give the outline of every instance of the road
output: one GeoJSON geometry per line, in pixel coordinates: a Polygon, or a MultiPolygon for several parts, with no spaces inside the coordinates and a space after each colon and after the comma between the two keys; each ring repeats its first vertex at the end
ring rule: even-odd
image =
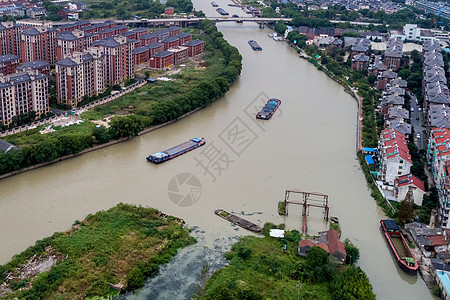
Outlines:
{"type": "Polygon", "coordinates": [[[422,115],[421,111],[419,111],[420,106],[417,103],[417,99],[413,94],[408,91],[407,93],[408,93],[411,98],[411,110],[410,115],[411,125],[414,129],[414,139],[415,143],[419,150],[424,148],[424,142],[425,136],[423,136],[423,132],[426,128],[422,126],[422,115]],[[419,133],[421,137],[417,138],[417,136],[419,133]]]}

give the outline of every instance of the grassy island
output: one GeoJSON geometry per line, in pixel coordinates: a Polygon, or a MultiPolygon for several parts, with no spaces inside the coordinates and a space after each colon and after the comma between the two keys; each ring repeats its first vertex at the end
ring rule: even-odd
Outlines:
{"type": "MultiPolygon", "coordinates": [[[[298,241],[302,238],[298,231],[285,231],[285,237],[281,239],[267,237],[268,227],[273,225],[266,224],[263,230],[265,237],[246,236],[239,240],[226,255],[230,265],[215,272],[205,285],[199,289],[194,299],[298,299],[337,299],[341,300],[352,299],[375,299],[370,282],[363,270],[352,265],[334,264],[328,257],[326,251],[318,247],[311,247],[306,257],[298,255],[298,241]]],[[[357,248],[346,240],[346,248],[348,253],[353,253],[357,248]]]]}
{"type": "Polygon", "coordinates": [[[79,299],[90,298],[95,299],[99,296],[119,294],[120,291],[131,290],[143,286],[146,277],[157,274],[159,265],[167,262],[176,254],[178,249],[196,242],[187,229],[183,228],[182,220],[163,214],[155,209],[134,206],[121,203],[107,211],[101,211],[87,217],[81,221],[76,221],[70,229],[64,232],[59,232],[36,242],[36,244],[17,255],[7,264],[0,266],[0,299],[79,299]]]}

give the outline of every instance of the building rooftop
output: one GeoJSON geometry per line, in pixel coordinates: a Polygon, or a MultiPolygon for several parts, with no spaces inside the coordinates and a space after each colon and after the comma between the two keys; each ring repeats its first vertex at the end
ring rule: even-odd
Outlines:
{"type": "Polygon", "coordinates": [[[22,66],[17,67],[18,72],[19,71],[22,71],[29,68],[34,69],[39,69],[50,66],[48,62],[44,61],[33,61],[29,62],[26,62],[21,65],[22,66]]]}
{"type": "Polygon", "coordinates": [[[389,122],[389,128],[395,129],[395,130],[404,135],[409,135],[412,133],[412,129],[411,124],[404,122],[404,120],[398,119],[394,119],[389,122]]]}
{"type": "Polygon", "coordinates": [[[398,186],[404,186],[413,185],[425,192],[425,187],[424,182],[415,176],[411,174],[406,174],[408,175],[403,175],[398,177],[398,186]]]}
{"type": "Polygon", "coordinates": [[[169,37],[161,41],[161,42],[165,43],[163,42],[168,43],[178,41],[180,38],[176,36],[172,37],[169,37]]]}
{"type": "Polygon", "coordinates": [[[161,57],[159,58],[166,57],[172,55],[173,55],[173,53],[169,51],[163,51],[159,52],[155,54],[154,53],[154,57],[161,57]]]}
{"type": "Polygon", "coordinates": [[[196,46],[204,43],[203,42],[202,40],[192,40],[188,42],[182,45],[186,46],[196,46]]]}
{"type": "Polygon", "coordinates": [[[8,54],[0,56],[0,64],[10,62],[14,60],[18,60],[19,58],[19,56],[11,54],[8,54]]]}
{"type": "Polygon", "coordinates": [[[0,140],[0,151],[8,152],[13,149],[17,147],[12,144],[5,141],[1,139],[0,140]]]}

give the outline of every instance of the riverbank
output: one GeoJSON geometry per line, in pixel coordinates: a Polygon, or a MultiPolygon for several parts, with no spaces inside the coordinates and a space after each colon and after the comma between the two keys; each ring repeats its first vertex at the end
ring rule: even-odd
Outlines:
{"type": "Polygon", "coordinates": [[[121,291],[132,290],[143,286],[145,278],[157,273],[159,265],[166,263],[176,254],[178,249],[195,243],[195,239],[189,235],[189,230],[183,227],[183,220],[164,214],[154,209],[120,203],[111,209],[88,215],[84,220],[75,222],[71,228],[64,232],[59,232],[36,242],[34,246],[17,255],[7,264],[0,266],[0,297],[25,299],[83,299],[89,297],[100,297],[117,294],[121,291]]]}
{"type": "MultiPolygon", "coordinates": [[[[29,171],[53,164],[58,162],[82,155],[87,153],[111,146],[116,144],[130,140],[132,138],[126,137],[127,138],[122,138],[102,144],[91,147],[81,151],[81,152],[73,154],[60,157],[52,161],[39,164],[31,166],[27,168],[22,169],[12,172],[6,174],[0,175],[0,180],[9,177],[29,171]]],[[[142,131],[138,132],[138,136],[148,133],[174,123],[188,116],[193,114],[203,108],[198,108],[181,116],[174,120],[172,120],[156,126],[142,130],[142,131]]]]}
{"type": "Polygon", "coordinates": [[[205,41],[206,54],[203,62],[191,65],[183,72],[173,72],[171,80],[150,85],[146,85],[131,93],[83,114],[81,124],[64,127],[57,126],[54,133],[40,134],[39,128],[3,138],[8,142],[19,147],[19,151],[12,151],[0,154],[0,174],[4,174],[1,178],[9,177],[13,175],[50,164],[111,145],[131,137],[155,130],[197,111],[224,95],[240,73],[242,68],[241,57],[237,49],[225,41],[212,22],[204,21],[198,24],[198,31],[202,31],[202,35],[195,33],[205,41]],[[96,124],[104,124],[106,119],[110,119],[108,128],[96,124]]]}

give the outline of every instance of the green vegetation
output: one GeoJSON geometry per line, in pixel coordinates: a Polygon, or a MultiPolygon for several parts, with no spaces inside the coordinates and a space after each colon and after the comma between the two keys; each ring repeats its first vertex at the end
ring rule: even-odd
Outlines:
{"type": "MultiPolygon", "coordinates": [[[[306,257],[297,255],[298,242],[301,237],[298,231],[293,231],[285,231],[285,238],[279,239],[269,237],[261,238],[250,236],[241,238],[226,255],[229,265],[213,274],[204,287],[197,294],[195,299],[298,299],[361,299],[375,299],[370,283],[362,270],[351,266],[336,265],[330,262],[328,255],[324,250],[318,247],[314,247],[309,250],[306,257]],[[347,278],[354,275],[354,278],[347,278]],[[283,249],[286,244],[286,250],[283,249]]],[[[267,233],[271,228],[276,227],[272,224],[266,224],[263,231],[267,233]]]]}
{"type": "Polygon", "coordinates": [[[89,9],[81,14],[81,18],[86,19],[108,18],[115,17],[118,19],[132,19],[134,15],[138,15],[139,17],[150,18],[158,18],[163,16],[165,7],[173,6],[176,13],[180,14],[183,13],[190,14],[193,10],[193,3],[189,0],[169,0],[163,4],[159,1],[151,1],[133,0],[129,1],[119,0],[106,0],[102,1],[94,0],[86,0],[89,9]]]}
{"type": "Polygon", "coordinates": [[[285,205],[284,201],[279,201],[278,204],[278,213],[281,215],[285,215],[285,205]]]}
{"type": "Polygon", "coordinates": [[[376,299],[371,287],[370,282],[367,276],[361,268],[357,267],[350,266],[340,274],[333,279],[330,285],[330,289],[334,299],[347,300],[359,299],[374,300],[376,299]]]}
{"type": "Polygon", "coordinates": [[[111,295],[119,293],[112,285],[121,286],[125,289],[130,290],[143,286],[145,278],[158,273],[158,266],[169,261],[176,254],[178,249],[194,243],[195,240],[176,218],[160,214],[156,209],[139,207],[120,203],[107,211],[100,211],[93,215],[89,215],[82,221],[76,221],[70,230],[56,233],[42,240],[37,241],[35,245],[13,257],[10,262],[0,267],[0,285],[6,283],[13,291],[7,298],[32,299],[80,299],[88,297],[111,295]],[[41,263],[53,261],[57,261],[50,269],[40,273],[36,277],[26,274],[24,279],[20,279],[31,266],[30,261],[37,261],[41,263]]]}
{"type": "Polygon", "coordinates": [[[226,218],[227,217],[229,216],[229,213],[225,211],[224,211],[220,212],[220,214],[221,216],[226,218]]]}
{"type": "Polygon", "coordinates": [[[11,151],[7,153],[0,153],[0,175],[41,163],[52,161],[62,156],[78,153],[84,149],[116,139],[133,137],[143,129],[176,119],[185,114],[200,107],[204,107],[227,92],[230,86],[241,72],[242,66],[241,62],[242,58],[237,49],[229,44],[217,30],[212,22],[206,20],[198,24],[198,29],[192,31],[194,38],[199,38],[205,42],[205,48],[204,61],[198,65],[188,62],[188,66],[179,73],[171,76],[176,80],[147,85],[82,115],[83,123],[66,127],[54,127],[55,132],[42,135],[38,132],[46,126],[44,125],[32,130],[8,136],[2,139],[20,147],[18,151],[11,151]],[[113,116],[110,129],[97,128],[95,124],[88,121],[99,120],[113,116]],[[199,34],[200,30],[204,33],[199,34]]]}
{"type": "Polygon", "coordinates": [[[346,264],[352,265],[356,263],[359,259],[360,257],[360,253],[358,248],[347,238],[344,242],[345,244],[345,248],[347,255],[346,260],[346,264]]]}

